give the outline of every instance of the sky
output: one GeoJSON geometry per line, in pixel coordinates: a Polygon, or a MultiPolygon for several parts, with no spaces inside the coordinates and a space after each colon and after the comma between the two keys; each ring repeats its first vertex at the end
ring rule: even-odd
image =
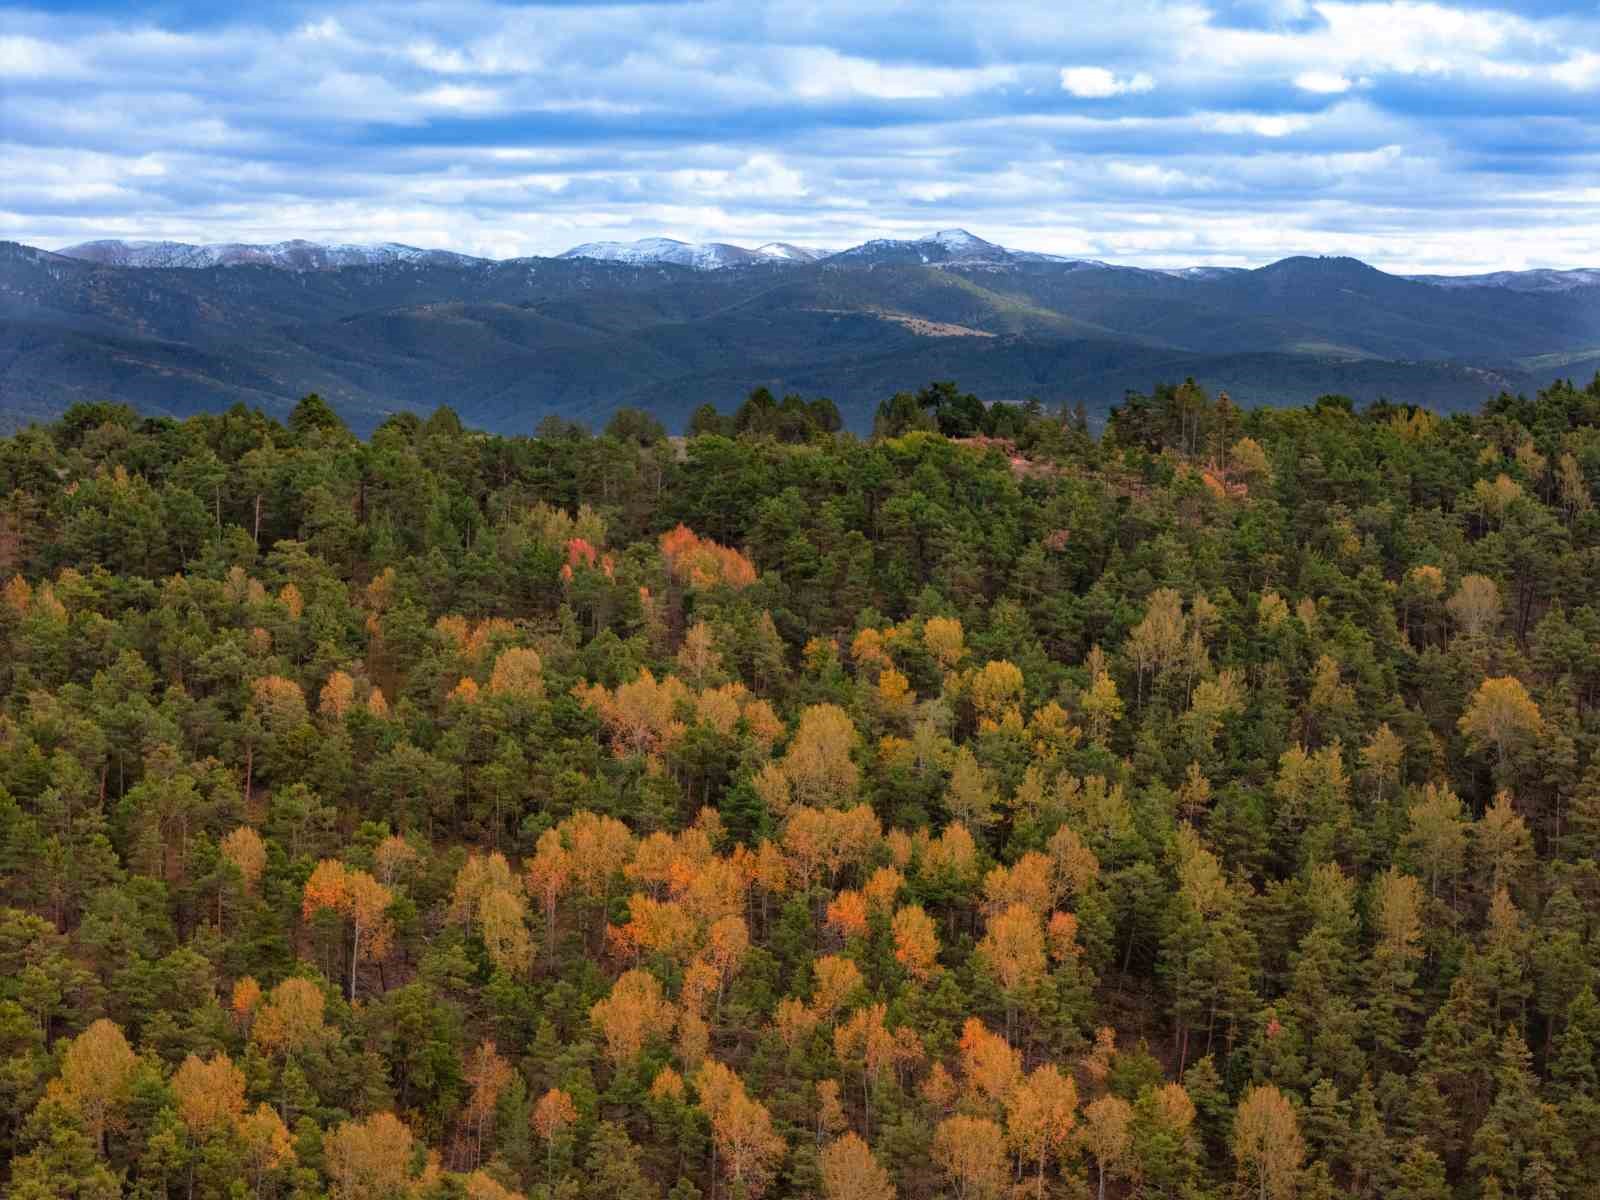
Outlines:
{"type": "Polygon", "coordinates": [[[959,227],[1005,246],[1147,266],[1257,265],[1296,253],[1353,254],[1388,270],[1456,272],[1600,265],[1600,0],[1333,3],[1310,0],[912,2],[715,0],[624,4],[445,1],[270,4],[121,0],[0,6],[0,238],[51,248],[99,237],[216,241],[396,241],[499,258],[558,252],[582,241],[657,236],[832,248],[959,227]]]}

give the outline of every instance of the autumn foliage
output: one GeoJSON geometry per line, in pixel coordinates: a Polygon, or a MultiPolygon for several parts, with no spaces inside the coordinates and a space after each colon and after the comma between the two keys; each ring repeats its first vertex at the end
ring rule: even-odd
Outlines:
{"type": "Polygon", "coordinates": [[[1600,551],[1600,382],[1437,416],[1399,402],[1246,410],[1185,383],[1079,418],[1004,401],[955,414],[1007,434],[955,441],[931,429],[953,413],[896,398],[875,438],[822,427],[808,401],[754,398],[740,419],[697,411],[693,436],[664,438],[636,413],[594,437],[552,420],[525,438],[463,431],[452,414],[389,413],[366,442],[310,401],[286,424],[244,408],[175,421],[96,402],[0,441],[0,1194],[27,1200],[1229,1200],[1540,1200],[1600,1195],[1600,609],[1592,593],[1600,551]]]}

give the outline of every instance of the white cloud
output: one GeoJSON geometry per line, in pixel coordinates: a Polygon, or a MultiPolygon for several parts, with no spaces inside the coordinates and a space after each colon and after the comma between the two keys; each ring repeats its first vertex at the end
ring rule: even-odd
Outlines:
{"type": "Polygon", "coordinates": [[[0,78],[27,79],[59,78],[65,73],[78,74],[79,67],[76,56],[58,45],[54,45],[42,39],[26,36],[0,36],[0,78]]]}
{"type": "Polygon", "coordinates": [[[1600,83],[1600,53],[1585,50],[1574,55],[1562,63],[1550,69],[1550,77],[1565,86],[1577,90],[1588,90],[1600,83]]]}
{"type": "Polygon", "coordinates": [[[1336,72],[1312,70],[1301,73],[1294,78],[1295,86],[1302,90],[1313,93],[1326,95],[1341,94],[1350,90],[1353,85],[1351,80],[1336,72]]]}
{"type": "Polygon", "coordinates": [[[1119,77],[1107,68],[1093,66],[1079,66],[1060,69],[1060,88],[1077,97],[1087,99],[1103,99],[1125,94],[1139,94],[1151,91],[1155,85],[1154,79],[1148,73],[1140,72],[1131,76],[1119,77]]]}
{"type": "Polygon", "coordinates": [[[828,48],[812,47],[788,53],[789,85],[796,96],[809,100],[861,97],[882,100],[923,100],[967,96],[1008,84],[1017,79],[1017,69],[1009,66],[972,68],[891,65],[840,53],[828,48]]]}
{"type": "Polygon", "coordinates": [[[338,20],[330,16],[302,26],[297,31],[297,36],[305,41],[316,42],[338,42],[344,39],[344,30],[338,20]]]}
{"type": "Polygon", "coordinates": [[[1600,88],[1600,11],[1542,18],[1543,6],[1411,0],[1233,0],[1231,23],[1207,0],[1134,0],[1061,19],[1043,0],[924,7],[909,31],[905,10],[884,0],[827,0],[780,7],[775,0],[704,0],[681,6],[328,0],[286,27],[252,15],[177,32],[155,17],[60,20],[35,6],[0,19],[1,161],[6,235],[49,246],[99,236],[274,240],[297,236],[358,241],[378,237],[510,254],[558,251],[577,241],[662,234],[754,244],[775,239],[825,246],[959,225],[1009,245],[1154,265],[1262,261],[1292,250],[1341,248],[1377,261],[1473,266],[1593,260],[1594,164],[1600,106],[1582,107],[1600,88]],[[1424,88],[1446,91],[1462,103],[1432,108],[1424,88]]]}
{"type": "Polygon", "coordinates": [[[404,57],[423,69],[439,74],[513,75],[536,70],[542,63],[529,44],[511,45],[505,38],[493,37],[461,47],[445,46],[434,40],[420,40],[406,44],[404,57]]]}
{"type": "Polygon", "coordinates": [[[1145,190],[1167,191],[1182,188],[1204,188],[1210,186],[1209,181],[1192,177],[1180,170],[1151,163],[1110,162],[1107,166],[1107,174],[1117,181],[1145,190]]]}
{"type": "Polygon", "coordinates": [[[455,85],[443,85],[418,94],[417,100],[426,107],[469,113],[482,113],[496,111],[502,107],[501,95],[493,89],[473,86],[455,85]]]}
{"type": "Polygon", "coordinates": [[[1204,127],[1215,132],[1234,135],[1245,134],[1274,139],[1286,137],[1310,129],[1313,123],[1310,117],[1294,114],[1219,113],[1207,115],[1203,121],[1204,127]]]}

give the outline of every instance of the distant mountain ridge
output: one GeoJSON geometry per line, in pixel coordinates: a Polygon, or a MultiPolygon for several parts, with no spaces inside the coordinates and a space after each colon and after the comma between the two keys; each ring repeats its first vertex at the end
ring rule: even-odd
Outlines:
{"type": "Polygon", "coordinates": [[[777,242],[752,250],[726,243],[588,243],[559,256],[494,260],[398,245],[88,243],[61,254],[0,242],[0,423],[47,417],[80,400],[116,399],[174,415],[244,402],[281,415],[310,390],[325,396],[358,429],[371,429],[387,412],[449,404],[480,428],[528,431],[549,413],[598,425],[620,406],[646,406],[676,429],[701,402],[733,405],[754,386],[832,397],[853,429],[868,429],[875,405],[892,391],[950,378],[987,399],[1079,403],[1101,412],[1128,391],[1191,375],[1243,404],[1303,402],[1327,392],[1467,409],[1500,390],[1526,390],[1600,369],[1600,284],[1583,271],[1416,281],[1349,258],[1298,256],[1257,268],[1146,269],[1011,250],[957,229],[920,238],[872,241],[833,255],[777,242]]]}
{"type": "Polygon", "coordinates": [[[183,268],[200,269],[219,266],[262,265],[297,271],[335,270],[347,267],[383,265],[397,263],[460,266],[469,266],[490,261],[449,251],[424,249],[396,243],[366,244],[323,244],[296,239],[272,244],[221,243],[193,244],[165,241],[98,240],[67,247],[57,252],[63,256],[109,266],[145,268],[183,268]]]}
{"type": "MultiPolygon", "coordinates": [[[[1250,271],[1246,268],[1200,265],[1183,268],[1143,268],[1006,248],[957,227],[910,239],[874,239],[840,251],[809,248],[780,240],[751,249],[722,241],[691,243],[667,237],[649,237],[630,242],[596,241],[579,244],[552,257],[563,259],[583,258],[635,266],[668,265],[706,271],[753,265],[804,265],[834,259],[837,265],[910,265],[1008,266],[1025,263],[1058,263],[1085,269],[1152,272],[1181,278],[1210,280],[1250,271]]],[[[358,266],[415,265],[477,267],[497,262],[537,261],[537,257],[500,260],[397,243],[326,244],[297,239],[274,243],[200,243],[99,239],[65,247],[53,253],[106,266],[201,269],[218,266],[262,265],[297,271],[334,270],[358,266]]],[[[1534,293],[1600,286],[1600,268],[1535,269],[1468,275],[1417,274],[1398,277],[1446,288],[1493,287],[1534,293]]]]}

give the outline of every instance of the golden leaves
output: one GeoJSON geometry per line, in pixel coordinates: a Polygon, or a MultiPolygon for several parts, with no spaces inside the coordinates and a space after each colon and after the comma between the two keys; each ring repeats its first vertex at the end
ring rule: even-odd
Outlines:
{"type": "Polygon", "coordinates": [[[218,1052],[209,1060],[203,1060],[190,1053],[171,1080],[180,1118],[195,1135],[202,1138],[215,1131],[235,1124],[244,1112],[245,1077],[225,1053],[218,1052]]]}
{"type": "Polygon", "coordinates": [[[742,590],[756,582],[757,572],[750,560],[736,550],[723,546],[708,538],[701,538],[681,523],[676,528],[661,535],[660,548],[669,570],[676,580],[694,590],[707,590],[719,586],[742,590]]]}
{"type": "Polygon", "coordinates": [[[669,1035],[676,1020],[672,1005],[665,999],[659,982],[652,974],[640,969],[631,969],[619,977],[608,996],[594,1004],[590,1011],[591,1019],[606,1041],[607,1054],[613,1062],[620,1064],[635,1061],[649,1038],[669,1035]]]}

